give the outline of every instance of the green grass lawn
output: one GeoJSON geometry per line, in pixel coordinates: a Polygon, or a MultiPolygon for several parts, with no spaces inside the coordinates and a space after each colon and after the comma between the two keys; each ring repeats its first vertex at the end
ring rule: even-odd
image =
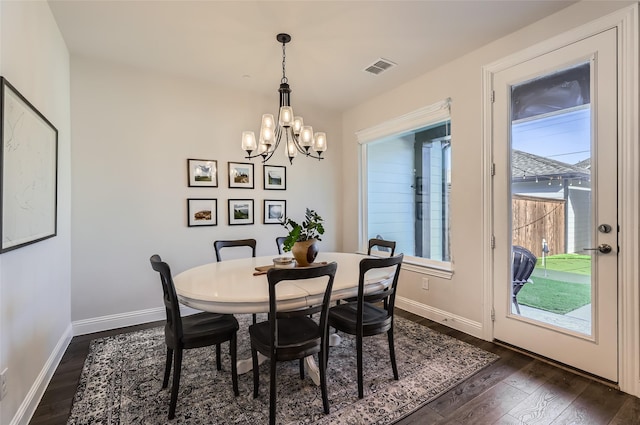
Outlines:
{"type": "MultiPolygon", "coordinates": [[[[590,274],[591,270],[591,258],[589,255],[573,254],[559,254],[546,257],[546,270],[554,270],[579,274],[584,275],[590,274]]],[[[542,262],[542,257],[538,257],[536,268],[544,269],[542,262]]]]}
{"type": "Polygon", "coordinates": [[[577,283],[561,282],[541,277],[534,277],[533,284],[529,283],[525,285],[518,294],[517,299],[519,304],[528,306],[560,314],[565,314],[591,302],[591,286],[586,284],[577,283]]]}

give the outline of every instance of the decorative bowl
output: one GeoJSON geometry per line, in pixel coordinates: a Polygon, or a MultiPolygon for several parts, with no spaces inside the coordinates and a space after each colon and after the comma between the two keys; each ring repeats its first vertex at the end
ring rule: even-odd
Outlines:
{"type": "Polygon", "coordinates": [[[274,267],[277,268],[291,268],[295,267],[295,262],[293,258],[291,257],[278,257],[273,259],[274,267]]]}

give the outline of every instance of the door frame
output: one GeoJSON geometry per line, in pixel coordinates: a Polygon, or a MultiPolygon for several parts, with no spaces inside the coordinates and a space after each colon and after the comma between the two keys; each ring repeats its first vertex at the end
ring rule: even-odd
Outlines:
{"type": "Polygon", "coordinates": [[[483,123],[483,220],[481,252],[483,256],[483,339],[493,340],[493,324],[492,320],[493,302],[493,229],[492,218],[493,204],[492,171],[494,166],[492,140],[493,103],[492,99],[493,75],[502,70],[612,28],[616,28],[618,36],[618,135],[618,222],[620,226],[619,243],[620,248],[618,271],[619,284],[618,297],[618,336],[619,386],[622,391],[640,397],[640,306],[640,261],[640,196],[638,184],[640,175],[639,103],[640,80],[638,66],[639,55],[638,4],[633,4],[601,18],[559,35],[483,67],[482,71],[483,85],[482,115],[483,123]]]}

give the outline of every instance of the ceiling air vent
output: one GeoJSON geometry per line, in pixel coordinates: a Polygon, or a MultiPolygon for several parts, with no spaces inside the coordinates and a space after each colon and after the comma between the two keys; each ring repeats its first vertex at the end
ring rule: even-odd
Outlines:
{"type": "Polygon", "coordinates": [[[375,62],[364,69],[364,71],[372,74],[377,75],[397,65],[396,64],[386,59],[380,58],[375,62]]]}

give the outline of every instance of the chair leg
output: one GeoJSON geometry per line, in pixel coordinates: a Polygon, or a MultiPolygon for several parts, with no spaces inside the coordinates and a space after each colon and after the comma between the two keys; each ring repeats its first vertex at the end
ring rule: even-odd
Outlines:
{"type": "Polygon", "coordinates": [[[305,377],[305,373],[304,364],[305,360],[306,359],[303,358],[299,359],[299,365],[300,379],[304,379],[305,377]]]}
{"type": "Polygon", "coordinates": [[[362,335],[356,335],[356,342],[357,348],[356,346],[357,356],[357,370],[358,392],[358,397],[362,399],[363,397],[363,352],[362,354],[363,339],[362,335]]]}
{"type": "Polygon", "coordinates": [[[257,351],[253,346],[251,350],[252,352],[252,358],[253,380],[254,387],[253,394],[253,398],[257,398],[258,396],[259,380],[259,373],[258,369],[259,367],[257,353],[257,351]]]}
{"type": "Polygon", "coordinates": [[[252,318],[253,324],[256,324],[257,322],[257,315],[254,313],[253,312],[252,318]]]}
{"type": "Polygon", "coordinates": [[[399,380],[399,376],[396,361],[394,345],[393,328],[393,324],[392,326],[387,333],[390,353],[390,359],[391,361],[394,378],[395,380],[399,380]]]}
{"type": "Polygon", "coordinates": [[[270,425],[276,425],[276,370],[277,362],[274,355],[270,360],[270,399],[269,406],[270,404],[269,413],[269,421],[270,425]]]}
{"type": "Polygon", "coordinates": [[[229,350],[231,361],[232,384],[235,397],[239,395],[238,383],[237,364],[237,335],[235,331],[229,343],[229,350]]]}
{"type": "Polygon", "coordinates": [[[163,380],[162,389],[167,388],[170,374],[173,357],[173,351],[171,348],[167,347],[167,351],[166,362],[165,371],[163,380]]]}
{"type": "Polygon", "coordinates": [[[515,294],[512,299],[514,304],[515,305],[517,314],[519,315],[521,314],[520,312],[519,305],[517,301],[515,294]]]}
{"type": "Polygon", "coordinates": [[[216,344],[216,366],[218,371],[220,371],[222,369],[221,362],[221,344],[216,344]]]}
{"type": "Polygon", "coordinates": [[[328,396],[327,394],[326,373],[326,368],[327,362],[326,358],[328,357],[328,351],[324,351],[324,346],[323,349],[319,354],[319,367],[320,377],[321,391],[324,411],[325,415],[330,413],[328,396]]]}
{"type": "Polygon", "coordinates": [[[182,354],[182,348],[174,349],[174,369],[172,386],[170,404],[169,413],[168,417],[172,420],[175,416],[175,413],[177,402],[178,393],[180,381],[181,372],[182,354]]]}

